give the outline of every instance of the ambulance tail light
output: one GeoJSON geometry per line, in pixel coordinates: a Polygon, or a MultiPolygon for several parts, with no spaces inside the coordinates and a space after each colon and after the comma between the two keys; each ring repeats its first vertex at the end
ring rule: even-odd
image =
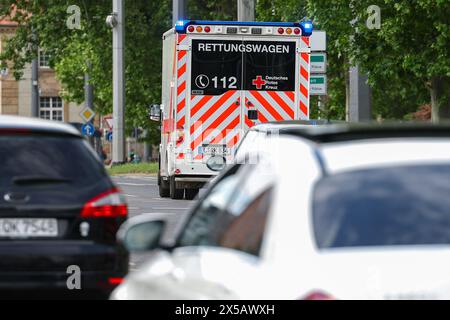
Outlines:
{"type": "Polygon", "coordinates": [[[299,35],[301,32],[300,28],[295,28],[294,30],[294,34],[297,35],[299,35]]]}
{"type": "Polygon", "coordinates": [[[209,26],[206,26],[204,29],[205,32],[208,33],[212,30],[211,29],[209,26]]]}
{"type": "Polygon", "coordinates": [[[193,26],[189,26],[187,30],[189,31],[187,32],[191,32],[191,33],[195,31],[195,27],[193,26]]]}
{"type": "Polygon", "coordinates": [[[287,28],[286,31],[286,32],[288,35],[292,34],[292,29],[291,28],[287,28]]]}
{"type": "Polygon", "coordinates": [[[280,28],[282,27],[278,28],[278,33],[280,34],[284,34],[284,28],[280,28]]]}
{"type": "Polygon", "coordinates": [[[200,33],[201,32],[203,31],[203,27],[199,26],[197,26],[196,29],[196,31],[200,33]]]}

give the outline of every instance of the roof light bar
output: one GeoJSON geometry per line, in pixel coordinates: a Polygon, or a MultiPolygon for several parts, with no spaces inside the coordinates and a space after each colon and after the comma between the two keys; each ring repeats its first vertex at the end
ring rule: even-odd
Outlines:
{"type": "Polygon", "coordinates": [[[227,30],[232,30],[234,31],[233,27],[244,27],[242,28],[258,26],[259,27],[268,27],[289,28],[293,29],[300,28],[302,32],[300,33],[304,36],[311,36],[313,29],[313,25],[312,21],[305,21],[300,23],[278,22],[249,22],[227,21],[207,21],[185,20],[181,20],[176,23],[175,28],[176,32],[181,33],[186,33],[188,27],[191,25],[203,26],[207,25],[212,26],[228,26],[227,30]]]}

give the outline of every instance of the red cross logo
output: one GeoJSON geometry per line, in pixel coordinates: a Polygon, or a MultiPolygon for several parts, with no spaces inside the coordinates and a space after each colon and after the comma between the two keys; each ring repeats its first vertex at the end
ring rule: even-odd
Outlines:
{"type": "Polygon", "coordinates": [[[266,81],[262,79],[262,76],[257,76],[252,82],[252,84],[256,86],[257,89],[262,89],[262,86],[266,84],[266,81]]]}

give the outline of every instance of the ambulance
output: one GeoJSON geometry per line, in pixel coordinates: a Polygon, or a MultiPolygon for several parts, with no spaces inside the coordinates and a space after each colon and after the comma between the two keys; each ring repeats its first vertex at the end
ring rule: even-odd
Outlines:
{"type": "Polygon", "coordinates": [[[257,124],[272,121],[309,119],[310,38],[313,27],[311,22],[292,23],[254,22],[179,21],[174,28],[163,34],[162,101],[160,105],[153,105],[150,112],[152,119],[161,121],[161,142],[160,147],[158,181],[160,196],[175,199],[193,199],[201,186],[233,160],[233,154],[240,140],[248,129],[257,124]]]}

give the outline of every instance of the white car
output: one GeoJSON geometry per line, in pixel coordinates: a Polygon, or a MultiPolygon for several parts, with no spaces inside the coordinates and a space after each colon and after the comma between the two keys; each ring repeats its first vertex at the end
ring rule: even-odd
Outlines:
{"type": "Polygon", "coordinates": [[[163,219],[143,218],[135,224],[132,218],[122,229],[118,239],[132,250],[159,249],[141,269],[129,275],[114,292],[111,299],[419,299],[450,299],[450,282],[448,275],[450,262],[450,127],[332,126],[328,128],[298,129],[269,140],[257,164],[236,164],[219,177],[193,210],[187,220],[167,223],[163,219]],[[167,226],[180,229],[175,240],[160,240],[167,226]]]}

